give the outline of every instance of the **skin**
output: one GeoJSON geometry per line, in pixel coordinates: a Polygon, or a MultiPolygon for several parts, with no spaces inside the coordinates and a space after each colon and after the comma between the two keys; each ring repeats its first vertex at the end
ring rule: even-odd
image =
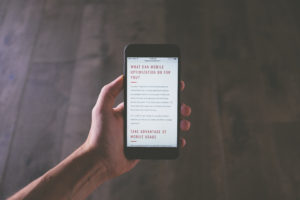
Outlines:
{"type": "MultiPolygon", "coordinates": [[[[113,109],[114,102],[116,97],[123,90],[123,76],[119,76],[118,78],[103,87],[96,103],[92,111],[92,122],[88,137],[82,145],[70,155],[53,168],[37,179],[32,182],[8,199],[10,200],[17,199],[54,199],[58,200],[63,199],[84,199],[89,195],[104,182],[127,172],[136,166],[139,160],[128,160],[123,153],[123,116],[124,104],[122,103],[113,109]]],[[[191,113],[191,108],[187,105],[181,104],[181,113],[182,117],[188,117],[191,113]]],[[[191,123],[187,120],[183,118],[180,122],[180,127],[182,131],[189,131],[191,123]]],[[[182,148],[186,145],[186,139],[180,138],[182,148]]],[[[183,92],[185,85],[182,80],[180,85],[183,92]]]]}

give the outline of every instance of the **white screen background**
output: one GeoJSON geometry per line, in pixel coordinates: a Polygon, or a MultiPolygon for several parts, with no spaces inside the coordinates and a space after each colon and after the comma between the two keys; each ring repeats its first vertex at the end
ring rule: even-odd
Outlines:
{"type": "Polygon", "coordinates": [[[177,129],[178,123],[177,115],[178,99],[178,57],[128,57],[127,60],[127,147],[177,147],[177,129]]]}

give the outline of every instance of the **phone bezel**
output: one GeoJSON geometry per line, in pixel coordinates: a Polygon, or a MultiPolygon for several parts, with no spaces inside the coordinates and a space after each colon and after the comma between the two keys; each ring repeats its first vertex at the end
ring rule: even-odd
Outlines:
{"type": "Polygon", "coordinates": [[[124,150],[125,156],[129,159],[176,159],[179,155],[179,148],[180,118],[180,78],[181,62],[180,51],[177,45],[171,44],[130,44],[125,47],[124,52],[124,150]],[[178,57],[178,100],[177,105],[178,103],[177,122],[177,147],[127,147],[127,100],[126,102],[127,94],[127,57],[178,57]]]}

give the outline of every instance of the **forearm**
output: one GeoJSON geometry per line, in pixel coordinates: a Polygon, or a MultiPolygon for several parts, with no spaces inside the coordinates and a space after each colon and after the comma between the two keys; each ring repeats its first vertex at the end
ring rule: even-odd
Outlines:
{"type": "Polygon", "coordinates": [[[104,164],[95,152],[91,151],[87,149],[83,146],[79,148],[69,156],[58,165],[46,173],[41,177],[37,179],[28,185],[9,199],[57,199],[55,200],[63,199],[84,199],[103,182],[109,179],[107,169],[104,164]]]}

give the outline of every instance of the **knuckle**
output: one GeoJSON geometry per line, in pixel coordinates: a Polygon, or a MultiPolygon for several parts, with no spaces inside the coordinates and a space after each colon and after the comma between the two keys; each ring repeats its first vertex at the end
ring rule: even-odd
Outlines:
{"type": "Polygon", "coordinates": [[[103,86],[101,90],[101,92],[108,93],[109,93],[110,89],[111,89],[111,85],[109,84],[107,84],[103,86]]]}
{"type": "Polygon", "coordinates": [[[95,105],[92,110],[92,117],[94,117],[98,115],[99,114],[98,109],[95,105]]]}
{"type": "Polygon", "coordinates": [[[102,87],[101,92],[102,93],[107,93],[109,88],[109,87],[110,86],[106,85],[102,87]]]}

